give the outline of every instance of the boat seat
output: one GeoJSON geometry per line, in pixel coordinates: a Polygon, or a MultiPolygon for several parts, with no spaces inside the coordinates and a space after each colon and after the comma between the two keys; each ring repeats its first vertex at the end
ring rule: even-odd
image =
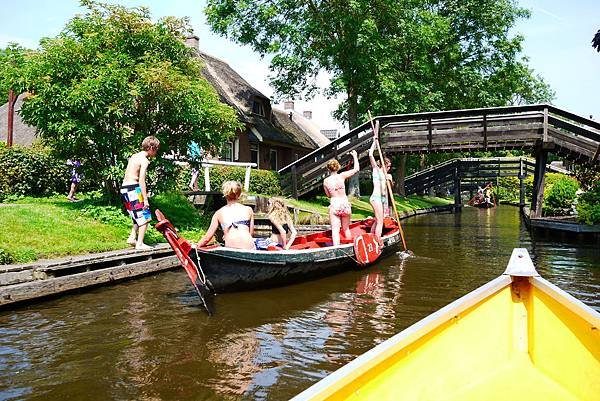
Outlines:
{"type": "Polygon", "coordinates": [[[322,248],[317,243],[313,241],[310,241],[305,243],[292,245],[290,249],[295,250],[311,249],[318,248],[322,248]]]}

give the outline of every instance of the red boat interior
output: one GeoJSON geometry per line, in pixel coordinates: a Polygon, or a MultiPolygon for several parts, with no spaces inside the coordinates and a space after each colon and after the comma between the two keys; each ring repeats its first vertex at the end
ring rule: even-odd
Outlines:
{"type": "MultiPolygon", "coordinates": [[[[332,246],[331,230],[330,230],[299,236],[295,239],[291,247],[292,250],[299,250],[332,246]]],[[[370,232],[371,226],[376,222],[372,217],[364,220],[350,224],[351,238],[346,238],[341,232],[340,235],[341,244],[352,244],[357,236],[370,232]]],[[[382,235],[385,236],[390,234],[398,229],[396,222],[387,216],[384,220],[384,225],[382,235]]]]}
{"type": "MultiPolygon", "coordinates": [[[[157,210],[156,214],[159,221],[155,227],[159,232],[163,233],[173,248],[179,247],[186,255],[192,248],[191,243],[178,235],[172,224],[161,212],[157,210]]],[[[297,250],[321,248],[329,246],[332,246],[331,230],[328,230],[309,234],[298,236],[291,247],[292,250],[297,250]]],[[[347,238],[341,233],[341,244],[352,244],[355,238],[363,234],[370,232],[371,226],[376,222],[372,217],[361,221],[355,222],[350,225],[351,238],[347,238]]],[[[384,221],[382,236],[386,236],[398,231],[398,225],[393,219],[386,217],[384,221]]],[[[274,248],[269,250],[276,251],[281,250],[280,248],[274,248]]],[[[220,245],[213,245],[205,248],[217,247],[220,245]]]]}

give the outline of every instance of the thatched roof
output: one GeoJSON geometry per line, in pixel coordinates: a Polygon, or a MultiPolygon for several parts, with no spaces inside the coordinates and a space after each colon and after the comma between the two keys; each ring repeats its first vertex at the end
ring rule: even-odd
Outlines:
{"type": "MultiPolygon", "coordinates": [[[[287,112],[272,108],[270,99],[252,86],[224,61],[195,49],[197,55],[204,63],[203,74],[220,96],[221,100],[237,110],[241,120],[253,126],[264,140],[269,142],[310,149],[315,149],[329,142],[320,132],[317,125],[295,112],[291,121],[287,112]],[[253,107],[256,100],[261,101],[265,108],[265,118],[253,112],[253,107]]],[[[251,134],[250,139],[261,140],[251,134]]]]}
{"type": "MultiPolygon", "coordinates": [[[[24,146],[31,146],[37,138],[36,133],[36,128],[25,124],[22,120],[19,112],[22,109],[24,94],[19,95],[15,104],[15,110],[13,126],[13,144],[16,144],[24,146]]],[[[0,106],[0,141],[6,142],[8,130],[8,102],[0,106]]]]}

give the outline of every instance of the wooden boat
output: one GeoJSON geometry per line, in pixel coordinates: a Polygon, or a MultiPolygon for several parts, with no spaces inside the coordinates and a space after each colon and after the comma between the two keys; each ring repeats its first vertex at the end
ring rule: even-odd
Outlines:
{"type": "Polygon", "coordinates": [[[560,400],[600,400],[600,314],[538,275],[525,249],[515,249],[504,274],[420,321],[359,357],[292,399],[296,401],[313,400],[560,400]]]}
{"type": "MultiPolygon", "coordinates": [[[[263,250],[244,250],[228,248],[221,246],[210,246],[196,250],[191,243],[178,235],[174,227],[158,209],[156,214],[159,221],[156,225],[156,229],[163,234],[179,258],[201,298],[210,291],[219,293],[273,287],[299,282],[337,273],[348,269],[362,267],[366,263],[361,263],[355,252],[355,239],[366,236],[375,220],[371,218],[350,224],[352,239],[342,238],[342,245],[332,247],[331,230],[296,237],[290,250],[267,251],[263,250]]],[[[378,258],[397,252],[401,244],[398,224],[390,218],[385,219],[381,243],[373,244],[377,251],[378,258]]]]}
{"type": "Polygon", "coordinates": [[[496,206],[495,202],[492,199],[492,202],[488,202],[484,200],[478,201],[477,200],[472,203],[472,206],[479,208],[492,208],[496,206]]]}

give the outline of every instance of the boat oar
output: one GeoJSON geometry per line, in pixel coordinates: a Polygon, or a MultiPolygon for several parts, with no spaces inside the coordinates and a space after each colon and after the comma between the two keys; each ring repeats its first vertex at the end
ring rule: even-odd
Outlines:
{"type": "MultiPolygon", "coordinates": [[[[412,256],[413,252],[407,249],[407,247],[402,227],[400,221],[390,181],[384,175],[386,184],[388,195],[391,199],[392,206],[398,226],[403,246],[404,251],[402,252],[404,257],[412,256]]],[[[369,116],[377,148],[379,155],[381,166],[383,172],[385,168],[385,162],[384,158],[383,153],[380,146],[378,133],[379,134],[378,127],[376,132],[376,130],[370,111],[367,112],[369,116]],[[377,136],[374,135],[377,133],[377,136]]]]}
{"type": "Polygon", "coordinates": [[[214,298],[215,294],[212,285],[205,275],[200,266],[200,261],[198,256],[198,252],[196,249],[196,262],[189,256],[192,246],[189,242],[178,235],[170,221],[164,215],[158,208],[155,212],[158,222],[155,226],[157,231],[161,232],[166,239],[180,261],[186,272],[192,284],[201,300],[203,305],[209,316],[213,315],[215,311],[214,302],[214,298]]]}

